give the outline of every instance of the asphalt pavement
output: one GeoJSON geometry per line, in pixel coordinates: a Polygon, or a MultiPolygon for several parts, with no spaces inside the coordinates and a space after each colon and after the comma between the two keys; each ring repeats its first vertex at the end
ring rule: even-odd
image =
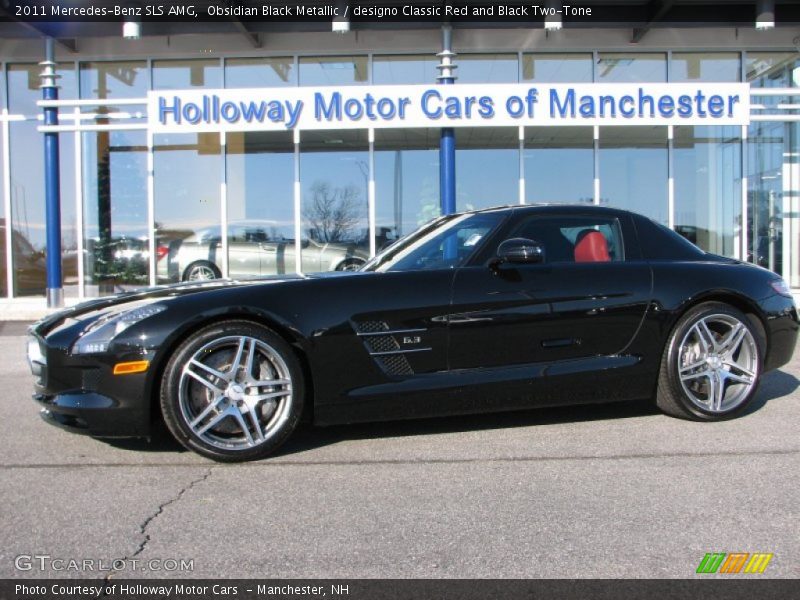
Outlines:
{"type": "Polygon", "coordinates": [[[272,459],[244,465],[219,465],[185,451],[168,439],[108,443],[60,431],[42,422],[30,397],[32,381],[24,359],[24,337],[11,326],[0,337],[0,507],[0,577],[106,577],[116,567],[113,577],[191,576],[195,577],[392,578],[691,577],[706,552],[768,552],[774,555],[764,574],[749,577],[800,577],[800,509],[797,504],[800,463],[800,348],[790,366],[765,376],[756,400],[745,416],[725,423],[694,423],[664,416],[646,402],[602,405],[396,423],[303,429],[272,459]],[[94,571],[75,570],[74,560],[94,571]]]}

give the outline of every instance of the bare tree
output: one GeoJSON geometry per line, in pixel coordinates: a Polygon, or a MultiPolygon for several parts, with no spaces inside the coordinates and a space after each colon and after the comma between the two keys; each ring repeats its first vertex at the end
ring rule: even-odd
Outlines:
{"type": "Polygon", "coordinates": [[[344,187],[334,187],[328,182],[317,180],[310,186],[311,198],[307,203],[303,212],[315,239],[324,242],[340,242],[352,240],[359,221],[360,190],[355,185],[348,185],[344,187]]]}

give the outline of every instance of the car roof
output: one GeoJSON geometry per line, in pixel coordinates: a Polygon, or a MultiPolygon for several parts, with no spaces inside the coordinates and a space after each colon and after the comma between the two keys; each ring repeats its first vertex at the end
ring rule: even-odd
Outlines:
{"type": "Polygon", "coordinates": [[[464,211],[458,214],[473,214],[499,212],[512,212],[537,213],[546,214],[550,213],[569,214],[580,214],[593,213],[602,214],[610,216],[633,215],[642,216],[637,213],[621,209],[591,204],[577,203],[535,203],[533,204],[514,204],[502,205],[466,211],[464,211]]]}

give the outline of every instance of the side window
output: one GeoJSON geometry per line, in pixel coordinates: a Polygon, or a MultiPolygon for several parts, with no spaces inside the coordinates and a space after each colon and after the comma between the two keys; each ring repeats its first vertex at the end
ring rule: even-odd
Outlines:
{"type": "Polygon", "coordinates": [[[509,236],[527,238],[544,244],[546,263],[562,262],[611,262],[624,260],[624,250],[619,222],[614,218],[600,218],[585,216],[533,216],[519,225],[509,236]]]}

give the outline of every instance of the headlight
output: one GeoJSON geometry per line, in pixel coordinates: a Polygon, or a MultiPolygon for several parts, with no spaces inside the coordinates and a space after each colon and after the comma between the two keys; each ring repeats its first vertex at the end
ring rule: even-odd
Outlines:
{"type": "Polygon", "coordinates": [[[27,357],[30,368],[33,374],[37,376],[41,375],[42,368],[46,363],[46,359],[42,351],[38,339],[33,336],[29,336],[27,339],[27,357]]]}
{"type": "Polygon", "coordinates": [[[148,304],[121,312],[108,315],[99,319],[92,324],[75,343],[72,348],[72,352],[76,354],[84,354],[105,352],[113,339],[131,326],[138,322],[166,310],[166,306],[158,304],[148,304]]]}

